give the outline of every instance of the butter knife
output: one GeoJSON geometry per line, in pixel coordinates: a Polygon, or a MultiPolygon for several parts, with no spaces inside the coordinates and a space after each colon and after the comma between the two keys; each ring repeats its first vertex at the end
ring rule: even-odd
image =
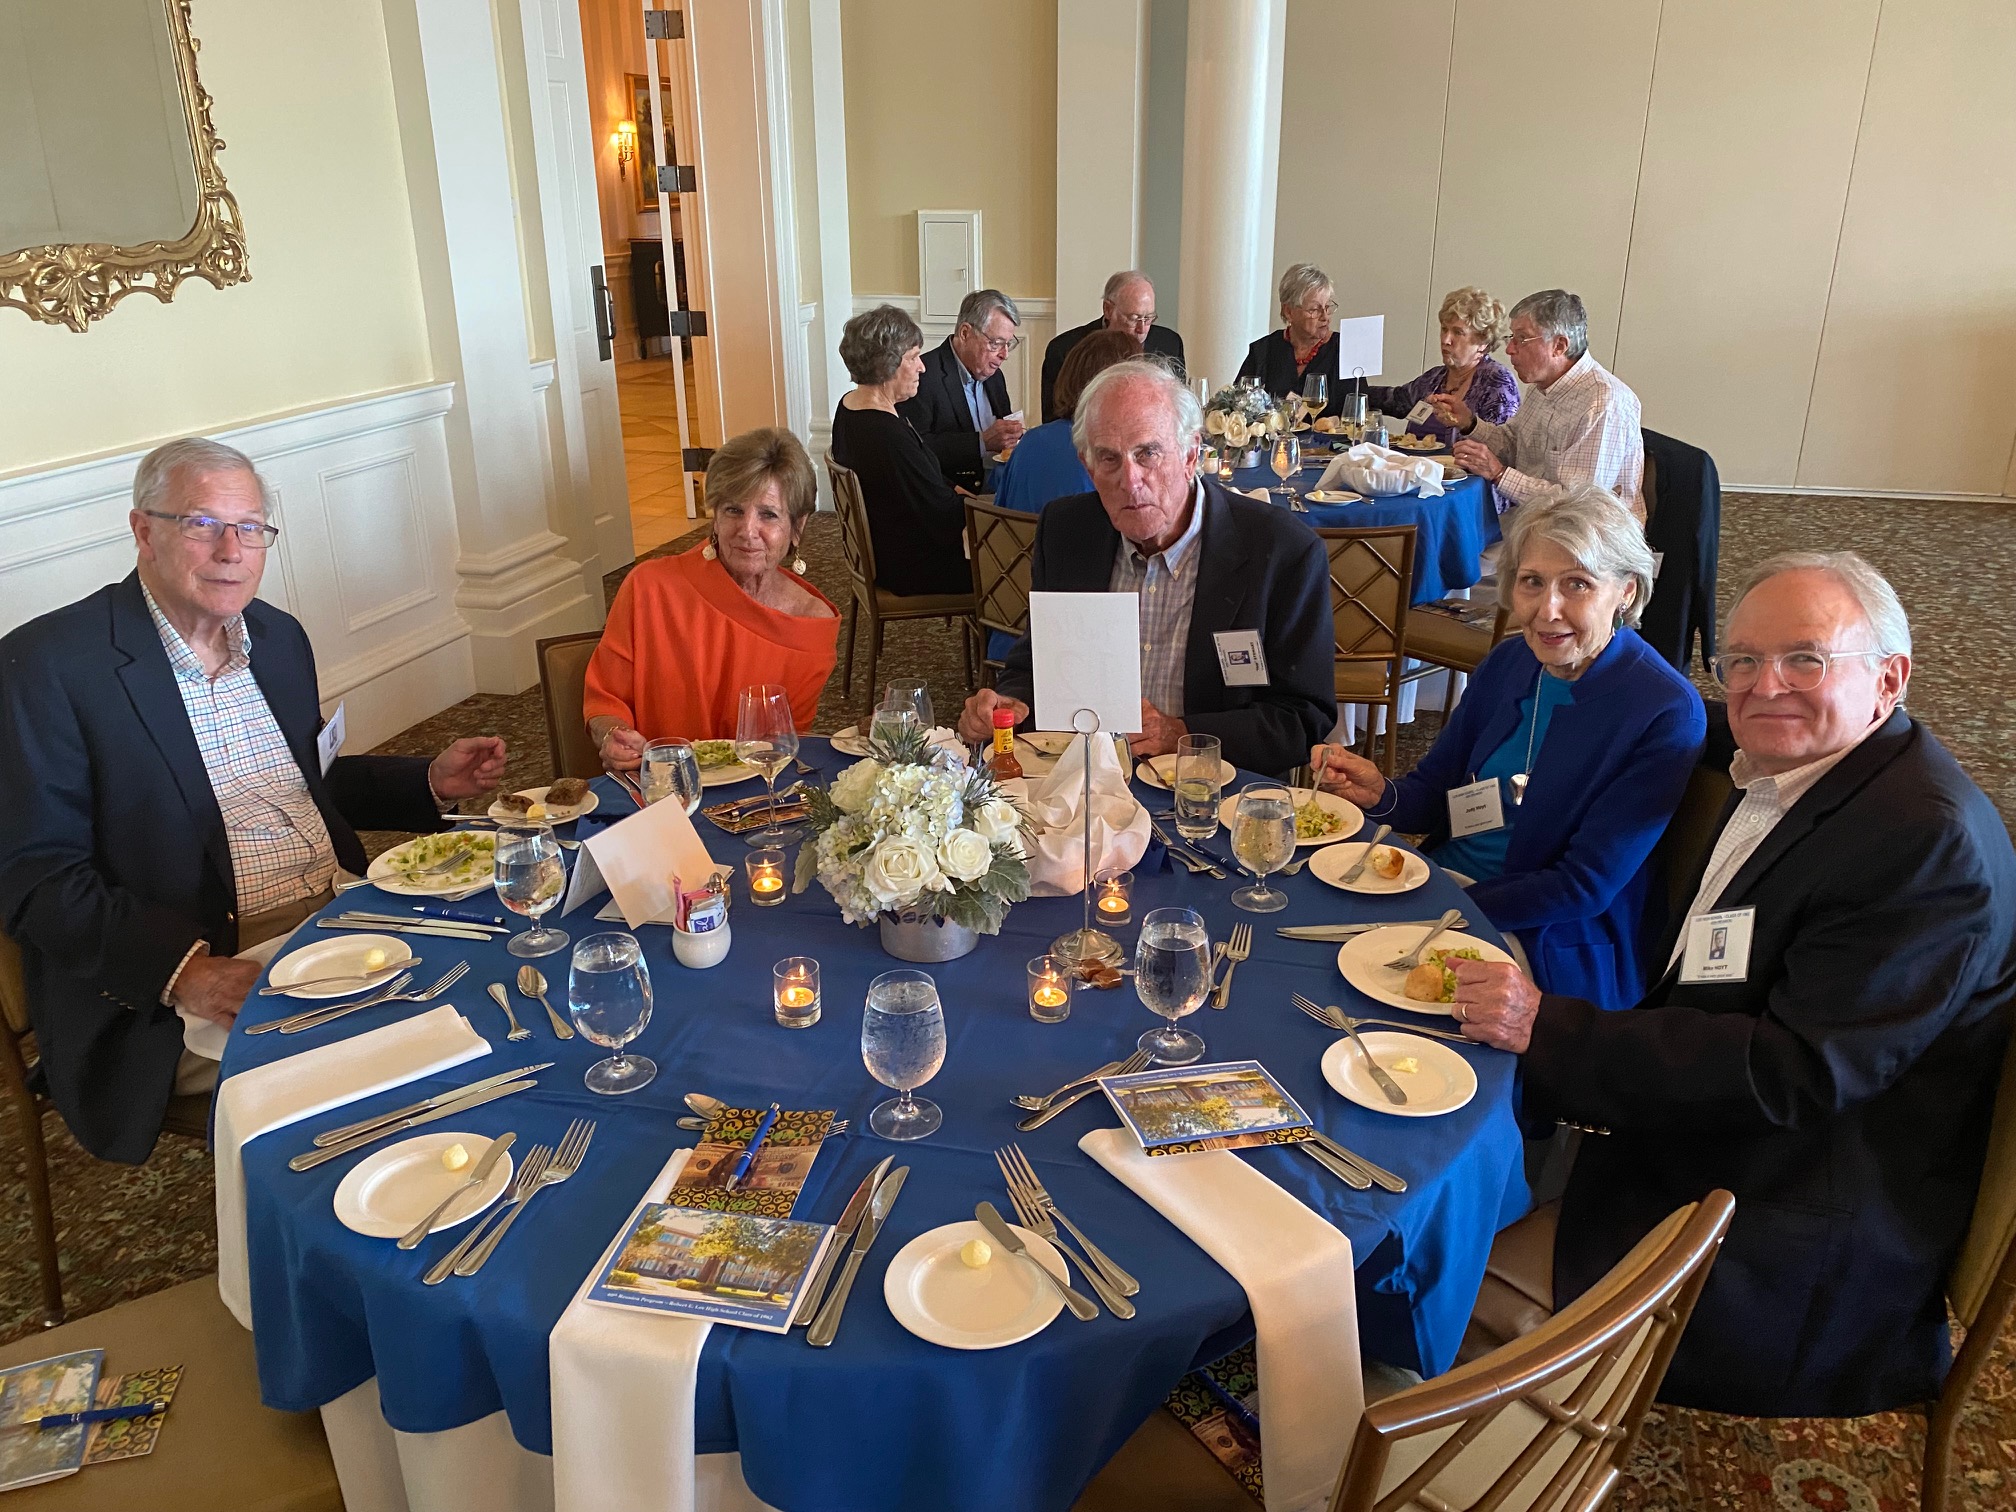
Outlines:
{"type": "Polygon", "coordinates": [[[339,1144],[305,1152],[289,1160],[290,1170],[304,1171],[354,1151],[398,1132],[462,1113],[488,1102],[536,1086],[536,1081],[527,1079],[508,1083],[473,1096],[465,1097],[433,1110],[374,1128],[339,1144]]]}
{"type": "Polygon", "coordinates": [[[493,1140],[469,1176],[399,1240],[396,1247],[403,1252],[413,1249],[427,1237],[436,1221],[454,1201],[473,1188],[480,1186],[500,1159],[515,1141],[515,1132],[508,1132],[493,1140]]]}
{"type": "Polygon", "coordinates": [[[827,1347],[833,1343],[851,1289],[862,1263],[884,1224],[911,1169],[906,1166],[898,1168],[877,1186],[867,1217],[863,1221],[832,1291],[822,1304],[808,1331],[807,1342],[814,1347],[827,1347]]]}
{"type": "Polygon", "coordinates": [[[982,1201],[975,1208],[975,1217],[1002,1248],[1024,1260],[1034,1269],[1058,1292],[1073,1315],[1081,1321],[1093,1321],[1098,1315],[1097,1305],[1057,1277],[1028,1251],[1026,1244],[1006,1223],[990,1202],[982,1201]]]}
{"type": "Polygon", "coordinates": [[[556,1063],[537,1063],[495,1075],[422,1100],[407,1106],[335,1129],[325,1131],[314,1136],[313,1143],[318,1148],[338,1144],[371,1129],[462,1100],[514,1080],[530,1076],[556,1063]]]}
{"type": "Polygon", "coordinates": [[[840,1260],[842,1250],[851,1242],[877,1188],[893,1162],[894,1155],[882,1159],[863,1179],[850,1199],[836,1225],[836,1238],[805,1289],[805,1299],[792,1326],[807,1325],[816,1313],[825,1288],[840,1260]]]}

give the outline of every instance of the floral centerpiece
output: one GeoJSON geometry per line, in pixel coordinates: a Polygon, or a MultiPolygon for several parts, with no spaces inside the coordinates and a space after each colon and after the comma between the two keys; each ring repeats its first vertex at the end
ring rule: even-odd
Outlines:
{"type": "Polygon", "coordinates": [[[1272,397],[1260,384],[1246,381],[1220,390],[1204,409],[1204,424],[1207,435],[1221,440],[1228,453],[1234,455],[1234,466],[1256,466],[1260,461],[1259,450],[1270,437],[1283,431],[1288,424],[1272,397]]]}
{"type": "Polygon", "coordinates": [[[800,847],[793,891],[803,892],[816,876],[852,924],[880,923],[884,948],[906,960],[949,960],[969,952],[981,934],[998,934],[1010,905],[1029,896],[1021,811],[997,788],[990,771],[929,747],[927,734],[915,731],[870,744],[870,756],[839,773],[828,791],[806,790],[813,838],[800,847]]]}

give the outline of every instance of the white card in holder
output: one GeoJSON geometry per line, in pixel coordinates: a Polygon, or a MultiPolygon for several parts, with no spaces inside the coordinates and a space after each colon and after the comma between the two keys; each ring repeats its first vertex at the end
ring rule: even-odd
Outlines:
{"type": "Polygon", "coordinates": [[[1434,406],[1427,400],[1423,399],[1417,403],[1407,414],[1406,419],[1409,424],[1417,424],[1427,422],[1434,418],[1436,414],[1434,406]]]}
{"type": "Polygon", "coordinates": [[[1678,980],[1684,984],[1746,981],[1756,912],[1753,906],[1698,915],[1689,920],[1678,980]]]}
{"type": "Polygon", "coordinates": [[[1458,838],[1502,829],[1505,823],[1500,785],[1496,778],[1487,778],[1464,786],[1450,789],[1447,793],[1451,838],[1458,838]]]}
{"type": "Polygon", "coordinates": [[[346,726],[346,705],[339,702],[339,706],[317,735],[317,748],[321,774],[326,777],[344,742],[346,726]]]}
{"type": "Polygon", "coordinates": [[[1214,633],[1214,640],[1224,682],[1228,686],[1268,686],[1269,679],[1264,650],[1257,630],[1234,630],[1214,633]]]}

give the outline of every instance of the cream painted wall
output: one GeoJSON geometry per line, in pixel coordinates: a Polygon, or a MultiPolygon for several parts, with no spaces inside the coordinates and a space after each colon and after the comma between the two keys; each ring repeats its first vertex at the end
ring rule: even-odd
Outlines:
{"type": "Polygon", "coordinates": [[[214,121],[227,146],[219,162],[244,216],[252,280],[221,291],[191,279],[167,305],[134,294],[82,336],[0,308],[0,474],[126,449],[152,441],[425,381],[432,372],[384,29],[377,5],[303,7],[250,0],[207,0],[196,12],[202,82],[215,99],[214,121]]]}
{"type": "Polygon", "coordinates": [[[981,210],[985,283],[1015,296],[1047,298],[1054,292],[1057,0],[842,0],[842,17],[853,282],[856,293],[918,292],[916,212],[921,209],[981,210]]]}
{"type": "Polygon", "coordinates": [[[1575,288],[1590,306],[1592,349],[1641,393],[1648,425],[1707,447],[1729,485],[2016,495],[2016,391],[1995,376],[2016,329],[2016,94],[2007,84],[2016,19],[2002,0],[1688,0],[1340,0],[1291,6],[1275,265],[1312,258],[1333,274],[1345,313],[1387,315],[1387,380],[1405,380],[1433,360],[1434,312],[1447,289],[1474,281],[1507,300],[1552,284],[1575,288]],[[1322,177],[1339,162],[1364,162],[1368,144],[1382,171],[1377,215],[1361,214],[1322,177]],[[1938,446],[1898,448],[1896,420],[1939,417],[1938,446]],[[1549,111],[1536,63],[1574,84],[1549,111]]]}

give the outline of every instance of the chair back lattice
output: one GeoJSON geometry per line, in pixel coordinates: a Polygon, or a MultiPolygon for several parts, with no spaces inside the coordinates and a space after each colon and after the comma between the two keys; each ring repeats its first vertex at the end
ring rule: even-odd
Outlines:
{"type": "Polygon", "coordinates": [[[841,530],[842,544],[854,597],[862,604],[872,606],[875,601],[876,568],[874,550],[865,503],[858,474],[837,462],[829,450],[823,456],[831,482],[841,530]]]}
{"type": "Polygon", "coordinates": [[[1039,516],[1004,509],[970,498],[964,501],[976,607],[974,618],[984,630],[1004,632],[1019,637],[1027,632],[1032,561],[1039,516]]]}
{"type": "Polygon", "coordinates": [[[1733,1214],[1734,1198],[1719,1190],[1673,1214],[1634,1248],[1602,1281],[1536,1331],[1471,1363],[1368,1407],[1331,1507],[1337,1512],[1591,1512],[1613,1489],[1686,1325],[1733,1214]]]}
{"type": "Polygon", "coordinates": [[[1317,530],[1326,549],[1336,657],[1339,662],[1392,662],[1396,670],[1405,653],[1406,623],[1414,576],[1416,529],[1414,525],[1317,530]]]}
{"type": "Polygon", "coordinates": [[[586,671],[603,634],[600,630],[540,639],[535,648],[555,777],[593,778],[603,773],[600,753],[590,738],[583,715],[586,671]]]}

